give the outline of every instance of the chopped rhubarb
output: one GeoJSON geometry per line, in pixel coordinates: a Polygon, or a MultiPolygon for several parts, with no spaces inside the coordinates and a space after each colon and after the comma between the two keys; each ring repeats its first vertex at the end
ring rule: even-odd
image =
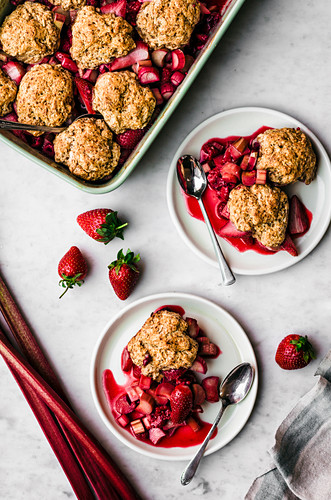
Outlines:
{"type": "Polygon", "coordinates": [[[201,164],[204,171],[206,173],[210,172],[212,170],[212,166],[207,162],[201,164]]]}
{"type": "Polygon", "coordinates": [[[185,75],[180,71],[176,71],[171,75],[170,79],[171,83],[176,86],[179,86],[181,82],[182,82],[185,77],[185,75]]]}
{"type": "Polygon", "coordinates": [[[76,77],[75,80],[76,86],[83,103],[85,106],[88,113],[93,114],[94,114],[94,109],[93,111],[92,103],[93,85],[89,82],[79,77],[76,77]]]}
{"type": "Polygon", "coordinates": [[[248,141],[249,142],[246,138],[242,137],[241,137],[233,143],[232,144],[231,146],[240,154],[238,156],[237,152],[235,155],[237,160],[241,155],[243,155],[248,145],[248,141]]]}
{"type": "Polygon", "coordinates": [[[157,88],[153,88],[151,89],[153,93],[156,100],[156,104],[157,106],[161,105],[164,101],[159,89],[157,88]]]}
{"type": "Polygon", "coordinates": [[[61,52],[57,52],[56,51],[55,56],[58,60],[64,69],[66,69],[72,72],[76,73],[78,72],[78,68],[76,64],[71,58],[69,55],[61,52]]]}
{"type": "Polygon", "coordinates": [[[141,60],[145,60],[149,58],[149,53],[147,44],[140,41],[136,43],[136,48],[130,52],[125,56],[120,57],[115,59],[112,63],[109,64],[109,71],[113,71],[129,67],[141,60]]]}
{"type": "Polygon", "coordinates": [[[128,396],[130,400],[130,402],[134,402],[139,400],[139,396],[137,392],[135,387],[133,386],[131,386],[126,389],[126,391],[128,396]]]}
{"type": "Polygon", "coordinates": [[[165,59],[167,55],[170,52],[166,49],[156,49],[158,50],[154,50],[151,54],[151,58],[154,64],[159,67],[164,67],[165,63],[165,59]]]}
{"type": "Polygon", "coordinates": [[[162,429],[158,428],[153,428],[149,430],[149,438],[153,444],[157,444],[161,438],[162,439],[165,435],[166,436],[165,432],[162,429]]]}
{"type": "Polygon", "coordinates": [[[127,372],[129,372],[131,369],[133,365],[133,363],[131,359],[129,351],[127,346],[126,345],[122,352],[121,357],[121,365],[122,371],[127,372]]]}
{"type": "Polygon", "coordinates": [[[152,67],[152,61],[149,59],[145,59],[147,60],[143,60],[139,61],[132,65],[132,68],[134,72],[138,75],[140,69],[144,67],[152,67]]]}
{"type": "Polygon", "coordinates": [[[195,406],[200,405],[204,403],[206,398],[205,392],[203,388],[200,384],[193,384],[192,387],[194,400],[193,398],[193,405],[195,406]]]}
{"type": "Polygon", "coordinates": [[[116,419],[120,426],[121,425],[122,427],[126,427],[130,422],[129,417],[128,419],[127,415],[124,414],[122,415],[116,419]]]}
{"type": "Polygon", "coordinates": [[[296,195],[293,195],[290,200],[289,222],[288,227],[290,235],[295,235],[304,234],[309,228],[309,221],[305,207],[296,195]]]}
{"type": "Polygon", "coordinates": [[[125,18],[127,7],[127,0],[118,0],[118,1],[107,4],[101,7],[100,10],[102,14],[109,14],[111,13],[123,18],[125,18]]]}
{"type": "Polygon", "coordinates": [[[152,380],[151,378],[142,374],[141,375],[139,381],[139,386],[142,390],[146,390],[150,389],[152,380]]]}
{"type": "Polygon", "coordinates": [[[255,168],[258,156],[258,152],[256,151],[252,151],[249,157],[248,164],[248,170],[251,170],[255,168]]]}
{"type": "Polygon", "coordinates": [[[208,337],[204,336],[199,336],[195,339],[200,343],[198,344],[208,344],[210,343],[210,339],[208,337]]]}
{"type": "Polygon", "coordinates": [[[194,62],[194,58],[193,57],[189,55],[185,55],[185,64],[181,71],[184,73],[188,72],[191,67],[192,66],[194,62]]]}
{"type": "Polygon", "coordinates": [[[19,62],[10,61],[8,62],[2,66],[2,69],[9,77],[12,81],[13,80],[18,86],[21,81],[26,71],[23,66],[19,62]]]}
{"type": "Polygon", "coordinates": [[[250,155],[248,154],[246,155],[244,155],[240,164],[241,169],[243,170],[247,170],[249,166],[249,161],[250,155]]]}
{"type": "Polygon", "coordinates": [[[142,418],[143,423],[146,430],[149,430],[151,427],[150,415],[146,415],[146,416],[142,418]]]}
{"type": "Polygon", "coordinates": [[[131,422],[131,428],[133,432],[135,435],[140,434],[145,432],[145,429],[143,424],[141,420],[139,419],[138,419],[131,422]]]}
{"type": "Polygon", "coordinates": [[[200,9],[202,14],[210,14],[210,11],[204,3],[200,2],[200,9]]]}
{"type": "Polygon", "coordinates": [[[169,382],[161,382],[157,387],[155,392],[156,396],[162,396],[166,398],[167,399],[165,400],[170,399],[171,394],[174,389],[174,385],[169,382]]]}
{"type": "Polygon", "coordinates": [[[217,356],[218,352],[218,347],[214,344],[210,342],[211,343],[205,344],[201,344],[199,348],[199,355],[204,356],[214,357],[217,356]]]}
{"type": "Polygon", "coordinates": [[[219,389],[218,391],[219,383],[219,377],[215,376],[211,376],[202,380],[201,384],[205,391],[206,396],[206,400],[209,402],[218,402],[219,400],[219,389]]]}
{"type": "Polygon", "coordinates": [[[227,162],[219,168],[222,176],[222,179],[229,183],[236,183],[239,181],[241,173],[241,168],[235,163],[229,162],[227,162]]]}
{"type": "Polygon", "coordinates": [[[159,73],[157,69],[152,67],[143,67],[139,69],[138,74],[138,78],[141,84],[145,85],[146,84],[156,83],[156,82],[160,81],[160,78],[159,73]]]}
{"type": "Polygon", "coordinates": [[[153,397],[150,394],[144,393],[140,399],[139,405],[136,407],[136,411],[146,415],[152,413],[154,406],[155,402],[153,397]]]}
{"type": "Polygon", "coordinates": [[[122,394],[116,401],[114,406],[116,411],[121,415],[131,413],[136,407],[136,403],[134,402],[130,402],[127,396],[127,394],[122,394]]]}
{"type": "Polygon", "coordinates": [[[256,171],[254,170],[252,171],[242,171],[241,178],[242,184],[244,184],[246,186],[251,186],[256,183],[256,171]]]}
{"type": "Polygon", "coordinates": [[[82,78],[87,80],[91,82],[91,83],[95,83],[97,79],[98,75],[98,71],[97,70],[93,70],[89,69],[83,72],[82,78]]]}
{"type": "Polygon", "coordinates": [[[267,175],[267,171],[261,169],[256,171],[256,184],[266,184],[267,175]]]}
{"type": "Polygon", "coordinates": [[[190,337],[195,339],[198,336],[199,332],[199,327],[196,319],[188,317],[186,317],[185,321],[187,322],[189,326],[188,329],[188,334],[190,337]]]}
{"type": "Polygon", "coordinates": [[[184,67],[186,62],[185,55],[182,50],[178,49],[171,51],[171,69],[174,71],[178,70],[182,70],[184,67]]]}
{"type": "Polygon", "coordinates": [[[176,88],[171,82],[168,82],[161,85],[160,90],[162,96],[165,100],[169,100],[173,94],[175,92],[176,88]]]}
{"type": "Polygon", "coordinates": [[[188,418],[187,416],[186,422],[191,428],[194,432],[195,432],[199,431],[201,427],[199,423],[191,416],[189,416],[188,418]]]}
{"type": "Polygon", "coordinates": [[[191,370],[195,371],[195,372],[203,374],[207,373],[207,365],[205,360],[199,356],[197,356],[194,362],[191,367],[191,370]]]}
{"type": "Polygon", "coordinates": [[[57,29],[61,30],[66,21],[66,16],[58,12],[57,11],[54,15],[54,24],[59,28],[57,29]]]}

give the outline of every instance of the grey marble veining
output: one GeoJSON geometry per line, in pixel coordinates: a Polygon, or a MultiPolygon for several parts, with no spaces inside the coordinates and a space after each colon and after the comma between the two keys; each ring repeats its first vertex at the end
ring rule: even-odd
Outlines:
{"type": "MultiPolygon", "coordinates": [[[[202,497],[206,500],[241,500],[253,479],[268,467],[270,460],[267,450],[272,446],[275,429],[300,396],[312,387],[318,362],[330,346],[330,230],[315,250],[304,260],[287,270],[261,277],[239,276],[236,286],[225,289],[219,288],[214,270],[191,253],[179,237],[171,221],[166,204],[165,188],[169,164],[179,144],[196,125],[216,112],[235,107],[255,105],[274,108],[294,116],[311,128],[330,152],[331,54],[330,20],[331,6],[330,1],[247,0],[242,9],[185,98],[141,163],[121,188],[106,195],[94,196],[80,192],[17,154],[0,142],[0,257],[1,269],[62,381],[77,412],[131,479],[145,500],[186,500],[202,497]],[[260,371],[260,385],[256,405],[247,424],[238,436],[223,449],[204,459],[195,480],[184,489],[179,482],[179,472],[186,463],[159,462],[139,455],[127,448],[108,432],[94,408],[89,387],[89,368],[92,349],[103,327],[124,304],[115,298],[108,282],[108,266],[123,243],[118,240],[107,246],[97,244],[82,232],[74,220],[78,214],[89,209],[103,206],[116,209],[130,221],[123,247],[140,252],[144,262],[144,275],[127,303],[152,293],[171,291],[193,292],[214,301],[229,311],[244,327],[256,352],[260,371]],[[275,348],[282,337],[291,332],[308,333],[316,347],[318,359],[303,370],[288,373],[280,370],[274,361],[275,348]],[[90,262],[90,273],[83,287],[69,293],[59,302],[57,264],[60,258],[72,244],[79,246],[90,262]]],[[[26,403],[5,364],[0,361],[0,498],[6,500],[64,500],[75,496],[26,403]]]]}

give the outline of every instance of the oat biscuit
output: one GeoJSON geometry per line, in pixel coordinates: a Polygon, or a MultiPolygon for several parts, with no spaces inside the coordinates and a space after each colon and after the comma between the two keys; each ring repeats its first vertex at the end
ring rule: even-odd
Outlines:
{"type": "Polygon", "coordinates": [[[17,87],[15,83],[0,69],[0,115],[1,117],[11,112],[12,108],[12,104],[15,100],[17,92],[17,87]]]}

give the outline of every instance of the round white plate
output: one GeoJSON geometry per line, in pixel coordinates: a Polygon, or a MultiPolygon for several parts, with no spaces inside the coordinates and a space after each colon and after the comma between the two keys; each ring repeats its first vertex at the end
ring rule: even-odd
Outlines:
{"type": "MultiPolygon", "coordinates": [[[[186,316],[197,318],[199,325],[210,339],[220,347],[222,353],[218,358],[208,360],[208,370],[207,375],[217,375],[223,379],[232,368],[243,362],[251,363],[255,371],[255,376],[251,390],[245,399],[236,406],[228,408],[220,423],[218,432],[215,438],[211,440],[207,449],[206,455],[210,454],[223,447],[237,435],[246,422],[253,408],[256,397],[258,384],[257,366],[253,349],[244,331],[231,315],[217,305],[203,298],[193,295],[181,293],[164,293],[145,297],[131,304],[117,314],[108,324],[99,338],[92,357],[90,379],[93,400],[102,419],[110,431],[122,442],[134,450],[149,457],[166,460],[189,460],[196,452],[199,447],[195,446],[184,448],[165,448],[152,446],[136,439],[127,431],[120,427],[116,422],[107,403],[102,386],[102,374],[105,369],[111,369],[118,384],[124,384],[125,377],[121,369],[120,362],[122,350],[128,342],[139,330],[146,320],[154,310],[163,305],[179,305],[184,308],[186,316]]],[[[206,403],[204,407],[203,420],[212,423],[219,409],[219,404],[206,403]]]]}
{"type": "Polygon", "coordinates": [[[270,273],[284,269],[298,262],[311,252],[320,241],[327,229],[331,218],[331,165],[330,160],[323,146],[314,134],[296,119],[278,111],[262,108],[248,107],[229,110],[218,114],[206,120],[192,131],[179,147],[171,164],[167,184],[167,197],[169,210],[173,221],[180,235],[189,247],[200,257],[213,266],[218,266],[208,232],[204,223],[190,216],[187,212],[177,179],[176,166],[178,158],[184,154],[191,154],[199,158],[200,148],[205,142],[214,137],[226,137],[232,135],[249,135],[263,125],[277,128],[286,127],[299,128],[305,132],[312,142],[318,161],[317,177],[308,187],[300,181],[286,188],[286,192],[291,195],[296,193],[313,215],[311,227],[305,235],[295,241],[299,255],[294,257],[283,251],[270,255],[262,255],[252,251],[241,253],[220,237],[219,240],[225,255],[232,269],[235,273],[247,275],[257,275],[270,273]]]}

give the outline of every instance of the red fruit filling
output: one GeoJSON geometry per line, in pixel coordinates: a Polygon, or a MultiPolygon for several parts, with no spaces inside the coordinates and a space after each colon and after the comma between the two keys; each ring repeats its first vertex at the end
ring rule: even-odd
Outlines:
{"type": "MultiPolygon", "coordinates": [[[[207,366],[206,362],[201,356],[215,356],[220,354],[220,349],[205,336],[194,318],[185,318],[189,323],[194,335],[200,346],[199,353],[191,369],[182,368],[165,371],[163,378],[159,383],[141,373],[141,368],[132,363],[127,346],[123,349],[121,360],[121,368],[126,377],[126,382],[122,387],[117,384],[110,369],[103,372],[103,386],[108,404],[117,423],[138,439],[155,446],[166,447],[178,446],[183,447],[194,446],[202,442],[210,429],[211,425],[201,420],[197,415],[203,412],[203,406],[206,401],[213,402],[218,401],[218,394],[219,378],[214,376],[206,377],[200,382],[192,370],[196,369],[196,373],[206,374],[207,366]],[[200,352],[205,349],[206,353],[200,352]]],[[[185,311],[180,306],[163,306],[157,310],[172,308],[184,315],[185,311]]]]}
{"type": "MultiPolygon", "coordinates": [[[[263,126],[249,136],[244,137],[232,136],[224,138],[212,138],[201,147],[200,154],[200,161],[207,175],[208,185],[203,197],[204,203],[210,219],[216,233],[241,252],[252,250],[260,254],[271,255],[279,251],[286,251],[293,256],[298,255],[295,243],[292,238],[297,238],[304,235],[310,229],[312,215],[295,194],[290,198],[289,221],[285,240],[277,250],[272,250],[262,245],[252,237],[251,233],[239,231],[229,220],[230,215],[227,206],[229,195],[232,189],[241,184],[248,186],[267,183],[267,170],[256,170],[259,145],[255,137],[271,127],[263,126]]],[[[188,212],[192,217],[203,220],[198,201],[182,192],[188,212]]],[[[199,354],[213,356],[213,347],[202,350],[199,354]]]]}

